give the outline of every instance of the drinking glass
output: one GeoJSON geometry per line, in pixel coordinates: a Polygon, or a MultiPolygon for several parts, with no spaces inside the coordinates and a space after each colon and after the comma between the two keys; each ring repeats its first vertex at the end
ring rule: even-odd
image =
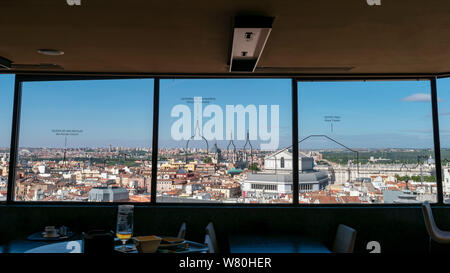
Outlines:
{"type": "Polygon", "coordinates": [[[133,233],[133,217],[134,205],[119,205],[118,208],[117,222],[116,231],[116,237],[122,241],[122,250],[127,251],[126,242],[132,237],[133,233]]]}

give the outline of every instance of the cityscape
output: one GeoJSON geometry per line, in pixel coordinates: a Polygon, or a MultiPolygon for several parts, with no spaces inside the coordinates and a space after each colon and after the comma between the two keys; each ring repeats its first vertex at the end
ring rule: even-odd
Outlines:
{"type": "MultiPolygon", "coordinates": [[[[253,203],[286,204],[293,202],[292,149],[288,147],[275,152],[249,149],[219,149],[215,143],[209,150],[198,148],[183,149],[179,148],[160,149],[158,153],[157,192],[157,202],[253,203]]],[[[151,190],[151,173],[152,169],[150,148],[109,147],[102,148],[20,148],[16,174],[15,201],[65,201],[88,202],[149,202],[151,190]]],[[[400,149],[359,149],[360,159],[359,164],[346,150],[299,150],[299,203],[311,204],[358,203],[366,204],[377,203],[410,203],[427,201],[436,202],[437,191],[433,151],[429,149],[400,149]],[[382,154],[385,158],[372,156],[382,154]]],[[[9,150],[0,148],[0,193],[5,201],[9,166],[9,150]]],[[[443,169],[444,194],[448,198],[450,191],[450,166],[446,165],[443,169]]]]}
{"type": "MultiPolygon", "coordinates": [[[[293,203],[293,170],[291,81],[283,79],[180,79],[176,80],[162,80],[159,110],[156,202],[288,204],[293,203]]],[[[298,102],[299,136],[298,180],[299,204],[339,204],[348,203],[367,204],[437,202],[437,189],[434,156],[429,88],[426,81],[395,81],[391,82],[301,82],[298,102]]],[[[152,186],[152,150],[153,94],[151,90],[153,79],[126,80],[67,81],[55,82],[30,82],[24,84],[19,143],[13,199],[17,201],[131,202],[150,202],[152,186]]],[[[0,200],[6,200],[10,161],[8,117],[10,103],[5,102],[0,153],[0,200]]],[[[444,202],[450,201],[450,149],[441,148],[444,202]]],[[[448,136],[447,122],[441,123],[441,147],[448,147],[448,136]]],[[[442,107],[450,99],[445,92],[440,92],[439,102],[442,107]]],[[[2,84],[10,86],[14,78],[2,78],[2,84]]],[[[441,112],[441,122],[449,116],[447,112],[441,112]]]]}

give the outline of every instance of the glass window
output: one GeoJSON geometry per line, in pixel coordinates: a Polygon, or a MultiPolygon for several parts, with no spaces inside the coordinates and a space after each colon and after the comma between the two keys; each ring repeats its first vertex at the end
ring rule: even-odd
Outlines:
{"type": "Polygon", "coordinates": [[[7,191],[7,187],[9,171],[9,162],[11,135],[12,114],[13,110],[14,88],[14,75],[4,74],[0,74],[0,143],[0,201],[6,201],[7,191]]]}
{"type": "Polygon", "coordinates": [[[181,79],[179,80],[161,80],[159,133],[157,202],[265,203],[292,203],[292,140],[291,79],[181,79]],[[284,168],[279,167],[284,156],[284,168]]]}
{"type": "Polygon", "coordinates": [[[16,176],[15,201],[43,201],[150,202],[153,99],[153,79],[115,79],[109,80],[54,81],[23,82],[22,90],[22,103],[17,171],[16,176]]]}
{"type": "Polygon", "coordinates": [[[444,203],[450,203],[450,78],[437,79],[437,81],[438,108],[439,114],[439,125],[440,135],[441,155],[441,159],[443,178],[443,183],[444,203]]]}
{"type": "Polygon", "coordinates": [[[299,163],[300,203],[361,203],[365,204],[376,203],[414,203],[426,201],[436,202],[437,190],[435,172],[430,85],[429,81],[378,81],[348,82],[298,82],[299,102],[299,163]]]}

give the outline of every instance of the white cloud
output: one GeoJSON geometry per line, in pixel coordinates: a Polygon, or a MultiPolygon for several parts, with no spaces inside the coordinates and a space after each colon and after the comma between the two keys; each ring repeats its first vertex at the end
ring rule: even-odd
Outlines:
{"type": "MultiPolygon", "coordinates": [[[[430,102],[431,100],[431,96],[430,94],[422,93],[418,93],[411,95],[401,99],[402,101],[413,102],[430,102]]],[[[438,97],[438,102],[442,102],[443,100],[439,98],[438,97]]]]}

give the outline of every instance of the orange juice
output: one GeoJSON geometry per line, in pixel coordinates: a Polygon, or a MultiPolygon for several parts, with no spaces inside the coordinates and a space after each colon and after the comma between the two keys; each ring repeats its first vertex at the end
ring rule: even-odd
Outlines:
{"type": "Polygon", "coordinates": [[[117,238],[119,238],[121,240],[128,240],[132,237],[132,233],[116,233],[117,238]]]}

